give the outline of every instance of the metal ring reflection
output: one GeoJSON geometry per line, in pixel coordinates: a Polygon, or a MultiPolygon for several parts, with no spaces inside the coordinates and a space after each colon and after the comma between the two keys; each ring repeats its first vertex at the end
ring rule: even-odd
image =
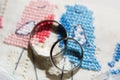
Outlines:
{"type": "MultiPolygon", "coordinates": [[[[70,72],[73,71],[81,66],[83,57],[83,49],[81,45],[80,45],[78,41],[73,38],[71,38],[65,37],[67,38],[63,38],[56,41],[51,48],[50,53],[50,58],[53,65],[57,68],[62,71],[62,69],[56,65],[53,59],[54,59],[53,56],[54,58],[53,54],[53,50],[57,43],[58,43],[63,40],[65,41],[65,45],[66,45],[68,40],[72,40],[76,42],[79,46],[81,50],[81,55],[77,55],[80,53],[76,54],[79,58],[80,59],[80,63],[75,67],[70,70],[70,72]]],[[[61,53],[57,54],[58,55],[61,53]]],[[[63,70],[66,71],[68,70],[63,70]]],[[[66,46],[65,47],[66,49],[66,46]]],[[[56,55],[55,54],[55,56],[56,56],[56,55]]]]}

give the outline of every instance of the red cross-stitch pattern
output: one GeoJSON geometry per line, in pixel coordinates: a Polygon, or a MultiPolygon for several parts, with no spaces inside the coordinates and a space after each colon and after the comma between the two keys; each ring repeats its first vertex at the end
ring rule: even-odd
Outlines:
{"type": "Polygon", "coordinates": [[[52,23],[50,23],[44,22],[46,23],[42,23],[36,27],[33,33],[32,37],[33,41],[32,39],[33,43],[39,42],[42,43],[44,43],[44,42],[50,35],[51,30],[52,26],[52,23]]]}
{"type": "MultiPolygon", "coordinates": [[[[31,0],[28,6],[27,5],[24,11],[22,16],[21,21],[20,20],[17,24],[17,29],[21,28],[22,26],[23,28],[23,24],[25,24],[27,22],[31,21],[35,21],[35,23],[37,23],[43,20],[50,20],[48,19],[52,20],[54,19],[54,15],[55,5],[50,4],[48,1],[44,0],[36,0],[38,1],[31,0]]],[[[8,44],[14,45],[17,46],[24,48],[27,48],[28,46],[29,37],[31,36],[28,35],[26,36],[13,33],[14,34],[12,34],[5,38],[4,42],[8,44]]],[[[45,38],[45,37],[38,36],[41,35],[45,35],[47,38],[48,34],[49,36],[50,34],[49,30],[51,29],[49,29],[41,33],[39,33],[39,35],[36,36],[39,37],[39,41],[44,42],[45,38]]]]}
{"type": "Polygon", "coordinates": [[[0,28],[2,28],[2,17],[0,15],[0,28]]]}

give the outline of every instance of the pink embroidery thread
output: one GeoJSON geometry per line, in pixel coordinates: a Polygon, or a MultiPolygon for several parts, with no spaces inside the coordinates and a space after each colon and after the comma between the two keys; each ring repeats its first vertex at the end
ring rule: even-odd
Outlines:
{"type": "MultiPolygon", "coordinates": [[[[31,0],[31,1],[28,6],[26,6],[22,16],[21,21],[17,23],[17,27],[16,31],[17,30],[21,28],[21,31],[18,31],[18,33],[23,33],[21,34],[27,33],[28,30],[29,32],[29,28],[25,28],[26,26],[22,29],[22,28],[24,24],[29,22],[30,21],[34,21],[35,23],[36,25],[36,23],[41,21],[44,20],[49,19],[53,20],[54,19],[54,15],[53,13],[55,9],[55,5],[50,4],[48,1],[44,0],[36,0],[38,1],[31,0]]],[[[4,42],[8,44],[14,45],[19,47],[26,48],[28,47],[28,42],[30,37],[29,33],[28,35],[22,35],[14,33],[12,34],[11,34],[5,38],[4,42]]],[[[49,30],[48,31],[40,33],[37,35],[35,36],[39,37],[39,41],[42,42],[44,42],[45,38],[44,40],[44,37],[40,37],[40,35],[44,35],[46,34],[47,36],[50,35],[49,30]],[[45,34],[42,34],[43,33],[45,34]]],[[[27,27],[29,27],[28,25],[27,27]]]]}
{"type": "Polygon", "coordinates": [[[38,40],[34,42],[37,42],[44,43],[46,39],[50,36],[50,33],[52,26],[49,26],[53,23],[49,23],[45,22],[47,23],[41,23],[41,24],[37,26],[35,30],[37,31],[33,33],[35,34],[31,37],[38,40]]]}
{"type": "Polygon", "coordinates": [[[0,28],[2,28],[2,16],[0,16],[0,28]]]}
{"type": "Polygon", "coordinates": [[[3,27],[2,23],[3,19],[3,17],[6,7],[8,0],[0,0],[0,27],[1,29],[3,27]]]}

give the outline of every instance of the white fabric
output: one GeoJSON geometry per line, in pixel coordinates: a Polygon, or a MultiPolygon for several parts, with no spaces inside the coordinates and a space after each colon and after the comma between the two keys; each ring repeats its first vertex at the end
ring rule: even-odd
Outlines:
{"type": "MultiPolygon", "coordinates": [[[[67,4],[75,4],[73,3],[81,4],[86,6],[94,12],[95,22],[94,20],[95,30],[95,34],[96,38],[95,41],[97,48],[97,52],[96,50],[97,55],[98,56],[96,56],[102,65],[102,70],[99,72],[90,71],[81,69],[74,75],[74,80],[91,80],[95,77],[94,76],[98,75],[102,72],[104,72],[108,70],[107,62],[110,61],[111,61],[115,46],[117,42],[120,42],[120,20],[120,4],[119,6],[120,0],[80,0],[60,0],[58,3],[58,0],[48,0],[52,3],[58,4],[58,8],[59,10],[55,12],[58,13],[56,16],[57,21],[64,10],[65,12],[64,5],[67,4]]],[[[27,5],[30,0],[8,0],[8,4],[5,11],[3,23],[4,28],[2,29],[0,29],[0,65],[6,69],[8,73],[12,74],[14,70],[15,64],[21,50],[21,48],[16,47],[8,45],[7,45],[2,42],[5,37],[6,36],[10,33],[14,31],[16,29],[16,25],[17,23],[20,19],[25,6],[26,5],[27,5]]],[[[22,58],[18,67],[17,71],[15,71],[15,77],[16,75],[18,79],[23,80],[35,80],[35,76],[34,69],[32,63],[29,58],[27,52],[25,52],[22,58]]],[[[50,80],[46,75],[46,71],[44,70],[37,69],[39,76],[39,80],[50,80]]],[[[116,65],[120,66],[120,62],[116,65]]],[[[2,75],[1,73],[0,76],[2,75]]],[[[7,78],[6,80],[8,80],[7,78]]]]}

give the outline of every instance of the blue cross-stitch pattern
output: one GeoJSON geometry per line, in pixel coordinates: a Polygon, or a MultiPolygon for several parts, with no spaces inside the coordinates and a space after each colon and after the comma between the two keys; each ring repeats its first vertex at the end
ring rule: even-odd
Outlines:
{"type": "MultiPolygon", "coordinates": [[[[119,62],[120,58],[120,44],[119,42],[116,46],[114,56],[113,54],[113,58],[111,62],[108,62],[108,66],[111,68],[113,68],[114,67],[116,62],[119,62]]],[[[114,74],[120,74],[120,68],[119,68],[115,70],[113,69],[111,69],[111,73],[114,74]]]]}
{"type": "Polygon", "coordinates": [[[109,67],[111,67],[111,68],[115,66],[115,63],[119,61],[120,59],[120,44],[119,42],[116,46],[115,51],[113,58],[111,62],[108,62],[109,67]]]}
{"type": "Polygon", "coordinates": [[[79,65],[80,63],[81,65],[82,55],[83,57],[82,50],[82,49],[79,44],[78,45],[75,41],[71,40],[68,40],[66,47],[63,54],[65,55],[63,56],[69,59],[69,60],[73,65],[71,66],[75,66],[74,67],[79,65]]]}
{"type": "Polygon", "coordinates": [[[115,74],[120,74],[120,68],[119,68],[115,70],[113,69],[112,68],[111,73],[117,75],[115,74]]]}
{"type": "MultiPolygon", "coordinates": [[[[81,25],[85,33],[86,39],[86,43],[83,45],[82,46],[84,51],[84,55],[81,67],[85,69],[99,71],[101,68],[101,66],[94,55],[95,55],[96,46],[94,45],[94,41],[95,37],[94,34],[94,30],[93,21],[94,19],[92,15],[93,15],[93,12],[89,10],[84,6],[79,5],[76,5],[72,6],[66,6],[66,10],[67,9],[65,13],[62,16],[60,20],[61,23],[65,28],[67,32],[69,37],[75,38],[75,33],[74,35],[75,27],[75,26],[80,25],[81,25]]],[[[61,46],[64,43],[60,43],[61,46]]],[[[78,38],[77,40],[79,41],[78,38]]],[[[74,47],[73,45],[72,47],[74,47]]]]}
{"type": "Polygon", "coordinates": [[[114,60],[118,62],[120,59],[120,43],[118,43],[115,51],[114,60]]]}

